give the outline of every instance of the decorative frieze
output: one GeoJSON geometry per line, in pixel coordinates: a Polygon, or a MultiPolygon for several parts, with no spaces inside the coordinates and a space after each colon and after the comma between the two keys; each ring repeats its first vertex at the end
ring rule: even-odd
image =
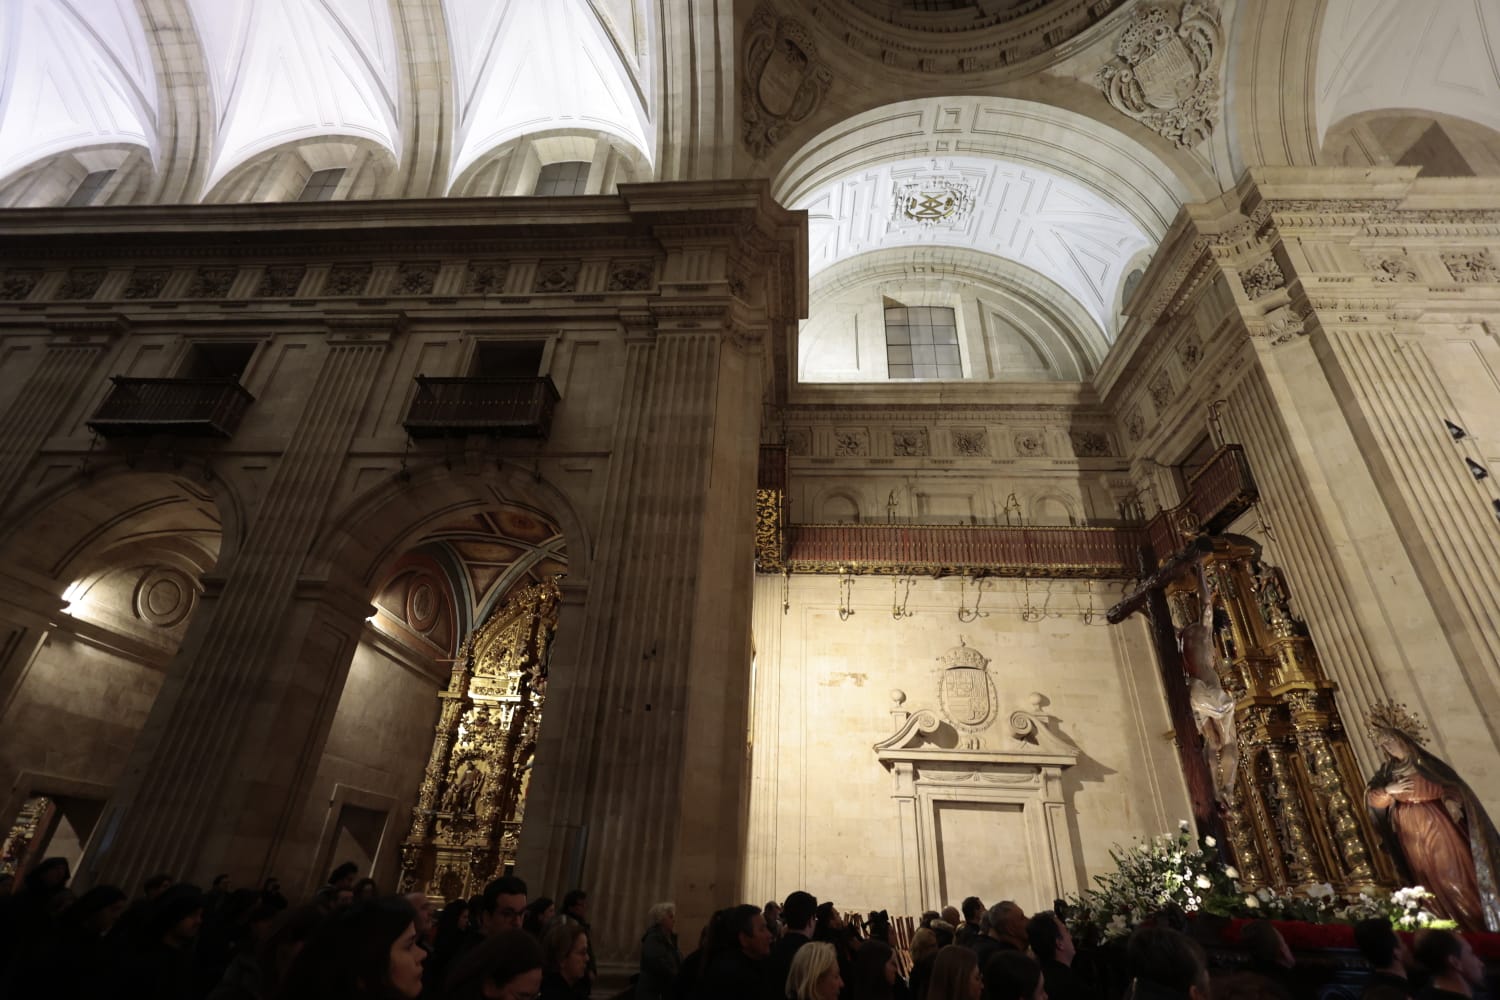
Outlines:
{"type": "Polygon", "coordinates": [[[187,290],[187,297],[194,299],[216,299],[226,297],[237,273],[234,267],[201,267],[196,270],[187,290]]]}
{"type": "Polygon", "coordinates": [[[285,298],[294,297],[300,287],[307,270],[304,265],[274,265],[266,268],[255,290],[255,296],[263,298],[285,298]]]}
{"type": "Polygon", "coordinates": [[[1014,435],[1013,444],[1017,455],[1024,457],[1043,457],[1047,455],[1045,438],[1040,431],[1027,431],[1014,435]]]}
{"type": "Polygon", "coordinates": [[[1221,42],[1219,14],[1215,0],[1188,0],[1178,11],[1164,4],[1147,4],[1137,9],[1114,48],[1116,58],[1099,71],[1097,82],[1110,104],[1117,110],[1157,132],[1183,149],[1195,146],[1210,136],[1219,114],[1219,66],[1221,42]]]}
{"type": "Polygon", "coordinates": [[[1409,258],[1403,253],[1364,254],[1364,264],[1370,269],[1374,281],[1381,283],[1410,283],[1418,281],[1418,275],[1409,258]]]}
{"type": "Polygon", "coordinates": [[[365,293],[372,273],[372,264],[341,264],[331,267],[324,288],[324,294],[335,296],[357,296],[365,293]]]}
{"type": "Polygon", "coordinates": [[[966,429],[953,429],[951,433],[952,449],[954,453],[961,456],[974,457],[988,455],[988,448],[986,432],[984,428],[968,428],[966,429]]]}
{"type": "Polygon", "coordinates": [[[11,301],[18,301],[26,299],[35,288],[41,278],[42,272],[36,269],[13,269],[6,272],[3,278],[0,278],[0,300],[11,301]]]}
{"type": "Polygon", "coordinates": [[[869,433],[867,429],[861,428],[835,430],[833,453],[835,457],[863,457],[869,455],[869,433]]]}
{"type": "Polygon", "coordinates": [[[805,457],[810,455],[812,451],[811,442],[811,431],[807,428],[791,428],[786,431],[784,439],[789,455],[795,457],[805,457]]]}
{"type": "Polygon", "coordinates": [[[124,299],[153,299],[159,297],[171,273],[167,268],[138,268],[132,272],[123,292],[124,299]]]}
{"type": "Polygon", "coordinates": [[[434,289],[439,265],[432,262],[419,262],[417,263],[403,263],[398,267],[392,288],[392,294],[405,296],[416,295],[431,295],[434,289]]]}
{"type": "Polygon", "coordinates": [[[926,428],[905,428],[892,431],[892,453],[899,457],[924,457],[930,454],[930,448],[928,432],[926,428]]]}
{"type": "Polygon", "coordinates": [[[1179,360],[1185,372],[1192,372],[1202,359],[1203,345],[1196,332],[1189,330],[1183,334],[1176,347],[1179,360]]]}
{"type": "Polygon", "coordinates": [[[1163,368],[1157,372],[1148,385],[1148,391],[1151,399],[1158,413],[1164,410],[1174,400],[1176,391],[1167,368],[1163,368]]]}
{"type": "Polygon", "coordinates": [[[651,288],[655,267],[652,259],[642,260],[623,260],[611,262],[607,286],[607,291],[642,291],[651,288]]]}
{"type": "Polygon", "coordinates": [[[1075,456],[1082,458],[1089,457],[1105,457],[1112,454],[1108,435],[1104,431],[1082,430],[1074,430],[1069,432],[1069,437],[1075,456]]]}
{"type": "Polygon", "coordinates": [[[507,263],[500,261],[471,261],[466,265],[463,289],[465,295],[478,295],[498,293],[502,290],[508,270],[507,263]]]}
{"type": "Polygon", "coordinates": [[[1464,283],[1500,283],[1500,272],[1488,249],[1446,252],[1441,255],[1443,262],[1455,282],[1464,283]]]}
{"type": "Polygon", "coordinates": [[[549,260],[540,262],[537,269],[532,291],[536,293],[564,293],[576,291],[578,279],[581,268],[581,262],[577,260],[549,260]]]}
{"type": "Polygon", "coordinates": [[[1125,424],[1128,436],[1132,442],[1139,442],[1145,435],[1145,421],[1139,408],[1135,407],[1129,412],[1126,418],[1125,424]]]}

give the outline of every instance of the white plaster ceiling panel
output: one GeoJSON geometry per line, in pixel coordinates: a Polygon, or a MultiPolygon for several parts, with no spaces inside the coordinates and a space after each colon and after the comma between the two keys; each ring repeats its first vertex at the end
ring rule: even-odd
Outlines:
{"type": "Polygon", "coordinates": [[[0,178],[42,157],[74,148],[107,143],[130,143],[156,150],[157,87],[148,41],[131,0],[0,0],[0,178]]]}
{"type": "Polygon", "coordinates": [[[210,69],[218,122],[217,145],[209,187],[243,161],[282,143],[328,135],[347,135],[370,139],[400,156],[396,108],[399,73],[388,4],[380,0],[188,0],[210,69]]]}
{"type": "Polygon", "coordinates": [[[454,80],[459,106],[459,135],[452,175],[454,179],[488,151],[518,136],[542,131],[572,128],[602,131],[622,138],[652,160],[650,116],[619,50],[587,0],[508,0],[443,0],[454,54],[454,80]]]}
{"type": "Polygon", "coordinates": [[[1383,109],[1414,109],[1465,117],[1500,131],[1500,2],[1488,0],[1329,0],[1320,32],[1316,74],[1319,141],[1335,123],[1352,114],[1383,109]]]}
{"type": "Polygon", "coordinates": [[[1114,329],[1113,304],[1128,261],[1152,241],[1124,211],[1078,183],[1029,167],[1000,160],[958,157],[890,162],[838,180],[801,199],[792,207],[810,212],[810,270],[812,274],[857,255],[890,247],[964,247],[1014,261],[1051,279],[1077,300],[1107,335],[1114,329]]]}

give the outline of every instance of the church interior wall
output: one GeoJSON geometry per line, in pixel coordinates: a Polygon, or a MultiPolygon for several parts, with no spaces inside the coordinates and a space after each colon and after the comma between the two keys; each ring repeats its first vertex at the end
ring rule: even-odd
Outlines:
{"type": "MultiPolygon", "coordinates": [[[[848,910],[882,909],[916,915],[922,900],[904,898],[905,867],[918,864],[916,845],[904,844],[892,780],[872,748],[897,730],[891,712],[938,708],[942,655],[961,640],[987,657],[1002,717],[1027,705],[1032,692],[1041,693],[1058,731],[1083,751],[1078,763],[1062,773],[1073,848],[1065,859],[1067,883],[1078,888],[1109,867],[1110,846],[1167,831],[1189,811],[1171,740],[1158,670],[1144,625],[1136,620],[1114,628],[1103,625],[1103,609],[1120,594],[1120,583],[1099,581],[989,579],[978,599],[983,617],[965,623],[956,618],[961,599],[974,608],[976,583],[918,578],[903,603],[910,617],[894,619],[892,577],[859,575],[849,593],[853,614],[841,621],[838,576],[761,576],[755,590],[755,675],[751,732],[752,801],[745,887],[750,899],[777,898],[799,886],[848,910]],[[1039,620],[1022,620],[1028,605],[1039,620]]],[[[1000,860],[959,875],[963,860],[952,858],[951,897],[925,903],[956,904],[973,891],[990,903],[1012,897],[1029,911],[1052,904],[1053,886],[1033,885],[1020,835],[995,835],[993,829],[984,835],[1000,860]]],[[[997,813],[980,824],[1001,823],[1018,818],[997,813]]],[[[950,850],[961,851],[965,837],[953,836],[950,850]]]]}

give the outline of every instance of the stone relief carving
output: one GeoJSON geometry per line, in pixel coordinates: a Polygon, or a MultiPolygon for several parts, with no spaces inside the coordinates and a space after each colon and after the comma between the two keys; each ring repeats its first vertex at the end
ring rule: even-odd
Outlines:
{"type": "Polygon", "coordinates": [[[854,457],[867,456],[869,452],[869,431],[860,427],[855,429],[837,430],[834,434],[834,456],[839,457],[854,457]]]}
{"type": "Polygon", "coordinates": [[[1137,407],[1127,415],[1126,422],[1127,433],[1133,442],[1142,440],[1145,433],[1145,420],[1137,407]]]}
{"type": "Polygon", "coordinates": [[[284,265],[267,267],[254,293],[258,297],[278,298],[294,296],[301,284],[306,272],[305,265],[284,265]]]}
{"type": "Polygon", "coordinates": [[[1038,457],[1047,455],[1045,440],[1041,432],[1028,431],[1017,434],[1013,440],[1016,453],[1021,456],[1028,457],[1038,457]]]}
{"type": "Polygon", "coordinates": [[[196,271],[187,291],[187,298],[204,298],[213,299],[226,297],[237,273],[237,269],[230,267],[202,267],[196,271]]]}
{"type": "Polygon", "coordinates": [[[986,455],[988,451],[986,432],[982,427],[972,429],[953,429],[952,434],[952,440],[953,450],[956,454],[968,457],[977,457],[986,455]]]}
{"type": "Polygon", "coordinates": [[[1196,334],[1189,332],[1184,335],[1177,347],[1177,352],[1184,370],[1190,372],[1196,368],[1202,357],[1202,343],[1196,334]]]}
{"type": "Polygon", "coordinates": [[[26,299],[31,293],[39,282],[42,272],[38,270],[12,270],[7,272],[0,282],[0,300],[17,301],[26,299]]]}
{"type": "Polygon", "coordinates": [[[474,261],[467,264],[463,289],[464,294],[489,294],[499,292],[503,287],[508,268],[504,262],[482,261],[474,261]]]}
{"type": "Polygon", "coordinates": [[[1285,286],[1285,277],[1276,261],[1272,258],[1266,259],[1240,272],[1240,282],[1248,298],[1255,300],[1285,286]]]}
{"type": "Polygon", "coordinates": [[[951,227],[964,222],[972,212],[976,203],[975,185],[958,174],[946,173],[924,174],[898,181],[894,188],[893,205],[893,222],[899,227],[908,228],[913,225],[923,228],[930,228],[941,225],[951,227]]]}
{"type": "Polygon", "coordinates": [[[1290,306],[1283,306],[1267,314],[1265,318],[1266,323],[1265,336],[1273,347],[1282,345],[1308,333],[1306,326],[1306,315],[1290,306]]]}
{"type": "Polygon", "coordinates": [[[1087,430],[1075,430],[1070,432],[1070,439],[1074,453],[1076,457],[1101,457],[1111,455],[1111,450],[1108,437],[1104,432],[1087,430]]]}
{"type": "Polygon", "coordinates": [[[151,299],[159,296],[170,275],[170,271],[163,268],[144,268],[133,271],[122,295],[127,299],[151,299]]]}
{"type": "Polygon", "coordinates": [[[915,457],[926,456],[930,454],[928,431],[924,428],[913,428],[911,429],[897,429],[892,432],[892,446],[894,455],[902,457],[915,457]]]}
{"type": "Polygon", "coordinates": [[[789,455],[797,457],[805,457],[811,454],[811,434],[808,428],[793,428],[787,430],[785,434],[785,442],[789,455]]]}
{"type": "Polygon", "coordinates": [[[544,261],[539,264],[533,287],[533,292],[544,293],[560,293],[571,292],[576,289],[578,276],[581,269],[581,261],[544,261]]]}
{"type": "Polygon", "coordinates": [[[1403,254],[1380,254],[1364,256],[1365,265],[1373,272],[1373,280],[1382,283],[1410,283],[1418,281],[1418,276],[1408,257],[1403,254]]]}
{"type": "Polygon", "coordinates": [[[401,264],[398,268],[392,290],[396,295],[431,295],[434,289],[438,268],[438,264],[422,262],[401,264]]]}
{"type": "Polygon", "coordinates": [[[168,629],[183,622],[196,606],[198,592],[192,581],[180,570],[167,566],[155,566],[146,570],[137,582],[133,595],[133,609],[138,618],[152,625],[168,629]]]}
{"type": "Polygon", "coordinates": [[[1462,283],[1500,283],[1500,271],[1487,248],[1474,251],[1449,252],[1442,254],[1442,259],[1454,281],[1462,283]]]}
{"type": "Polygon", "coordinates": [[[1175,389],[1172,383],[1169,372],[1165,369],[1157,371],[1148,386],[1148,390],[1153,403],[1158,411],[1165,409],[1175,397],[1175,389]]]}
{"type": "Polygon", "coordinates": [[[325,284],[325,294],[339,296],[363,295],[372,272],[372,266],[368,264],[346,264],[332,266],[325,284]]]}
{"type": "Polygon", "coordinates": [[[649,260],[612,261],[606,289],[612,291],[638,291],[650,288],[654,272],[654,261],[649,260]]]}
{"type": "Polygon", "coordinates": [[[1211,134],[1217,120],[1219,93],[1218,68],[1221,45],[1219,14],[1215,0],[1187,0],[1178,12],[1160,3],[1139,7],[1114,48],[1117,58],[1100,70],[1097,81],[1110,105],[1185,149],[1197,145],[1211,134]]]}
{"type": "Polygon", "coordinates": [[[944,665],[939,684],[939,702],[944,720],[961,733],[964,748],[977,749],[982,745],[980,734],[991,725],[997,713],[999,698],[987,669],[989,660],[960,637],[960,643],[937,658],[944,665]]]}
{"type": "Polygon", "coordinates": [[[744,47],[744,76],[741,90],[743,142],[755,158],[762,158],[782,138],[789,127],[808,118],[817,108],[832,82],[832,70],[818,59],[816,45],[807,29],[796,19],[777,17],[769,7],[762,6],[755,11],[747,25],[744,47]]]}

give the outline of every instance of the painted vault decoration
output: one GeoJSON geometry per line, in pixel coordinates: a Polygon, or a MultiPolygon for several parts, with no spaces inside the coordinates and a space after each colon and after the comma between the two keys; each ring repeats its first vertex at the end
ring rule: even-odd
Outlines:
{"type": "Polygon", "coordinates": [[[1114,48],[1117,58],[1100,70],[1097,80],[1111,106],[1185,148],[1192,148],[1210,135],[1217,121],[1219,98],[1218,66],[1221,53],[1219,12],[1214,0],[1189,0],[1178,10],[1158,3],[1139,7],[1114,48]]]}

